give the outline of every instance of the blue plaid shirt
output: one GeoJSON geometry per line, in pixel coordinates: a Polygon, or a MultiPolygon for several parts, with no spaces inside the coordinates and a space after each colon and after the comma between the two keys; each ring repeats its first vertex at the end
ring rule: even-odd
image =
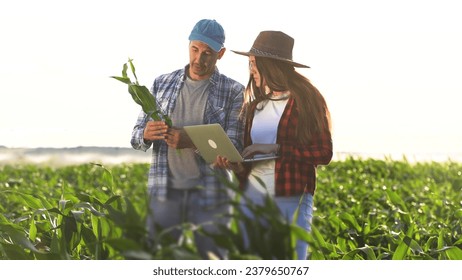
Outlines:
{"type": "MultiPolygon", "coordinates": [[[[210,85],[208,88],[208,95],[203,122],[204,124],[213,123],[219,123],[227,133],[229,137],[238,150],[241,151],[243,147],[243,123],[239,117],[243,101],[244,86],[230,78],[220,73],[217,68],[210,78],[210,85]]],[[[132,133],[131,144],[134,149],[146,151],[152,146],[152,156],[151,165],[148,178],[148,189],[151,199],[155,197],[161,200],[166,199],[168,176],[168,156],[167,158],[168,147],[163,140],[145,142],[143,138],[143,134],[146,123],[150,120],[142,110],[139,115],[135,126],[132,133]]],[[[184,83],[186,72],[189,66],[184,68],[158,77],[154,81],[151,91],[161,108],[167,115],[171,115],[176,103],[177,98],[184,83]]],[[[225,176],[227,176],[222,169],[214,169],[200,158],[200,167],[203,179],[205,190],[202,192],[203,204],[215,203],[217,198],[222,195],[221,185],[214,173],[218,172],[225,176]]]]}

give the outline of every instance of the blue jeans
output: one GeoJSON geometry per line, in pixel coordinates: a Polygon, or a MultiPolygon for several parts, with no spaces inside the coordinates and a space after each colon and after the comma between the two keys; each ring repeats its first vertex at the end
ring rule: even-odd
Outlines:
{"type": "MultiPolygon", "coordinates": [[[[301,200],[300,197],[274,197],[275,201],[278,206],[283,214],[290,219],[292,218],[299,203],[300,203],[299,210],[297,218],[297,225],[303,228],[308,232],[312,231],[311,230],[311,226],[313,214],[313,197],[310,193],[306,193],[301,196],[301,200]]],[[[297,255],[299,260],[306,260],[307,258],[308,243],[304,241],[298,240],[296,244],[296,248],[297,255]]]]}
{"type": "MultiPolygon", "coordinates": [[[[313,214],[313,195],[306,193],[300,196],[284,197],[273,197],[274,200],[283,214],[287,219],[291,220],[300,203],[300,206],[297,218],[297,225],[304,229],[308,232],[311,231],[311,226],[313,214]]],[[[266,194],[268,193],[262,192],[260,188],[249,185],[244,194],[246,196],[254,203],[261,204],[266,194]]],[[[306,260],[307,258],[308,243],[299,239],[296,244],[296,249],[298,260],[306,260]]],[[[243,210],[246,215],[253,216],[243,204],[243,210]]],[[[245,243],[248,244],[248,238],[244,236],[245,243]]]]}

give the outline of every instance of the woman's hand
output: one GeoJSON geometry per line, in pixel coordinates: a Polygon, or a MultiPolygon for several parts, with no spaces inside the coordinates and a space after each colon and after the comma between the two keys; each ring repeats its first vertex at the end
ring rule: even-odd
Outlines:
{"type": "Polygon", "coordinates": [[[279,144],[252,144],[244,149],[241,155],[245,158],[250,158],[257,154],[269,154],[274,153],[272,154],[277,154],[279,148],[279,144]]]}

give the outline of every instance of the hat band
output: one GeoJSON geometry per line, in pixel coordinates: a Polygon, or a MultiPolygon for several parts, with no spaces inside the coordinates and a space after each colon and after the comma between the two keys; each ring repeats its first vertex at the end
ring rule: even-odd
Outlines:
{"type": "Polygon", "coordinates": [[[273,54],[269,52],[262,51],[253,47],[252,47],[250,51],[250,53],[255,53],[255,54],[264,56],[273,57],[277,59],[280,59],[291,60],[291,58],[282,57],[278,55],[273,54]]]}

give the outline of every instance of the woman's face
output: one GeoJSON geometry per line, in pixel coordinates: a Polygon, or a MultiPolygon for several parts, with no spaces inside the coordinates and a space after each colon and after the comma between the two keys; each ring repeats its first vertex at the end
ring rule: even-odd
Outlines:
{"type": "Polygon", "coordinates": [[[257,68],[255,57],[256,56],[249,56],[249,70],[254,80],[257,87],[263,86],[265,86],[260,83],[262,82],[261,79],[262,79],[259,72],[257,68]]]}

